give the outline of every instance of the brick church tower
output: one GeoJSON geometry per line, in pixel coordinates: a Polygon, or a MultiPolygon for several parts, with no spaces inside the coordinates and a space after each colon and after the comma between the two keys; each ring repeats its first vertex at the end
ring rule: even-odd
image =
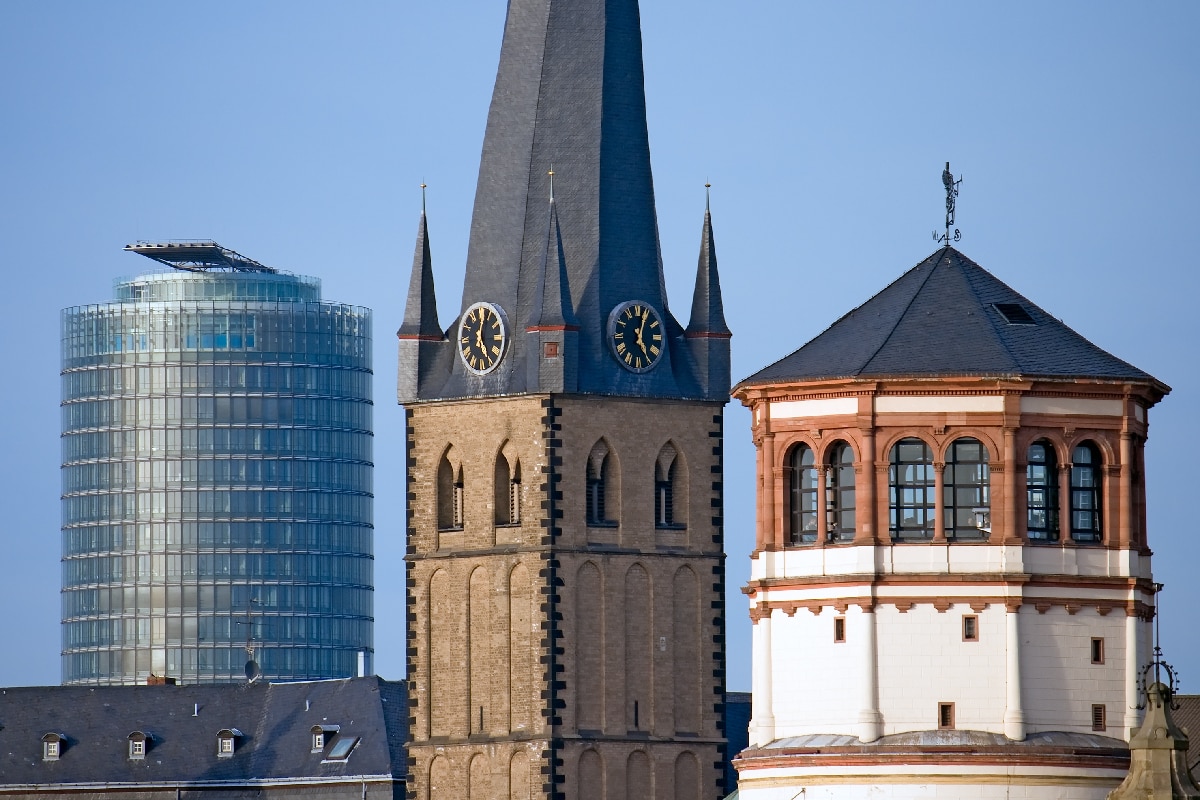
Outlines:
{"type": "Polygon", "coordinates": [[[1139,674],[1151,657],[1149,630],[1155,599],[1146,515],[1143,453],[1151,409],[1170,389],[1146,373],[1095,346],[949,245],[935,252],[803,347],[740,383],[733,394],[751,409],[758,456],[758,535],[748,590],[754,627],[753,715],[749,748],[738,757],[739,797],[755,800],[945,797],[1104,800],[1130,767],[1127,740],[1140,721],[1139,674]]]}
{"type": "Polygon", "coordinates": [[[447,330],[437,318],[427,223],[423,213],[399,346],[398,398],[407,416],[407,637],[411,714],[409,794],[415,798],[714,798],[722,796],[724,665],[722,489],[722,413],[729,391],[729,331],[724,322],[710,218],[706,210],[690,320],[684,328],[669,308],[659,249],[645,113],[639,12],[636,0],[511,0],[480,168],[461,308],[447,330]]]}

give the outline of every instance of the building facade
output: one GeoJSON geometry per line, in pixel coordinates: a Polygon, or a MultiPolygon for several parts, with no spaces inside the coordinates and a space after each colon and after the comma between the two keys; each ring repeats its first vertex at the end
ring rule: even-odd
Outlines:
{"type": "Polygon", "coordinates": [[[373,645],[371,318],[368,309],[322,301],[318,280],[274,272],[210,243],[129,248],[182,268],[120,280],[114,302],[65,309],[62,316],[63,580],[63,683],[102,685],[141,683],[151,674],[190,683],[245,680],[248,671],[275,679],[349,678],[369,666],[373,645]]]}
{"type": "Polygon", "coordinates": [[[427,223],[423,213],[400,340],[398,400],[406,406],[408,445],[408,671],[412,711],[409,788],[412,798],[714,798],[722,796],[724,689],[722,415],[729,388],[729,331],[723,319],[710,217],[706,213],[690,320],[685,329],[669,310],[659,251],[645,112],[639,14],[636,0],[511,0],[483,152],[461,309],[447,330],[438,321],[427,223]]]}
{"type": "Polygon", "coordinates": [[[789,800],[802,790],[808,798],[945,797],[1102,799],[1121,782],[1129,766],[1128,737],[1140,723],[1138,674],[1151,657],[1149,630],[1155,599],[1146,522],[1143,456],[1151,408],[1170,390],[1162,382],[1098,348],[954,249],[946,246],[800,349],[739,384],[734,395],[751,409],[758,456],[758,531],[748,592],[754,626],[753,710],[749,747],[739,758],[739,792],[750,800],[789,800]]]}

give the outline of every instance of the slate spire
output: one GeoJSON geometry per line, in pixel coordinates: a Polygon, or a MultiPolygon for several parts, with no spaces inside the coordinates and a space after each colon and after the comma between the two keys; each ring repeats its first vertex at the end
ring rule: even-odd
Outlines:
{"type": "Polygon", "coordinates": [[[686,332],[690,336],[702,334],[732,335],[723,316],[723,307],[712,226],[710,198],[708,194],[710,186],[706,184],[706,205],[702,230],[702,237],[690,319],[686,332]]]}
{"type": "Polygon", "coordinates": [[[706,204],[699,257],[690,320],[685,332],[685,338],[699,372],[699,382],[706,397],[710,399],[723,399],[728,395],[731,379],[730,341],[732,334],[727,325],[724,316],[711,216],[710,185],[706,184],[706,204]]]}
{"type": "Polygon", "coordinates": [[[441,340],[443,335],[438,320],[426,213],[423,200],[423,206],[420,218],[404,318],[401,326],[397,333],[400,338],[411,338],[441,340]]]}
{"type": "Polygon", "coordinates": [[[401,404],[418,400],[421,382],[430,375],[432,365],[446,360],[445,336],[438,320],[427,220],[424,205],[424,185],[422,185],[423,200],[403,322],[397,332],[398,344],[398,358],[397,399],[401,404]]]}
{"type": "Polygon", "coordinates": [[[555,392],[573,391],[577,390],[579,322],[573,310],[568,277],[556,204],[553,192],[553,170],[550,170],[551,190],[548,219],[548,231],[543,240],[544,246],[534,303],[527,328],[527,390],[555,392]]]}

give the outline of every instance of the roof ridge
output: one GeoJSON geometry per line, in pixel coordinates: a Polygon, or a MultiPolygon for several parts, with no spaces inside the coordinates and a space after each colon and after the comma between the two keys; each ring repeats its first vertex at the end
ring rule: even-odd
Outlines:
{"type": "MultiPolygon", "coordinates": [[[[860,374],[884,348],[894,335],[896,330],[907,315],[913,304],[920,295],[925,286],[931,278],[939,265],[935,261],[926,277],[920,283],[910,297],[904,308],[896,318],[887,335],[883,337],[879,344],[855,371],[855,375],[860,374]]],[[[928,259],[924,259],[916,265],[913,269],[917,268],[928,259]]],[[[943,252],[951,249],[948,245],[943,248],[943,252]]],[[[882,291],[872,296],[872,299],[882,293],[882,291]]]]}
{"type": "MultiPolygon", "coordinates": [[[[976,288],[975,283],[964,273],[962,276],[971,294],[985,312],[985,316],[988,320],[989,327],[1000,346],[1009,357],[1017,372],[1022,371],[1023,366],[1022,362],[1013,352],[1005,338],[1001,334],[997,324],[990,314],[986,314],[988,303],[984,302],[976,288]]],[[[959,256],[960,264],[960,272],[964,272],[963,268],[967,264],[990,275],[985,269],[963,254],[955,249],[954,252],[959,256]]],[[[1013,290],[1018,296],[1023,297],[1020,293],[1013,290]]]]}

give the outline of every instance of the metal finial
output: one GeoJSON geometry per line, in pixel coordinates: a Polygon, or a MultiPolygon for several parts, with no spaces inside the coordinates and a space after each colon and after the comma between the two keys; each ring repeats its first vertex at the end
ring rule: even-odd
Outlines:
{"type": "Polygon", "coordinates": [[[933,232],[933,239],[937,242],[947,245],[951,242],[961,241],[961,233],[956,227],[951,235],[951,229],[955,222],[956,199],[959,193],[959,187],[962,182],[961,176],[956,181],[950,170],[950,163],[946,162],[942,176],[942,180],[946,193],[945,233],[941,235],[933,232]]]}
{"type": "Polygon", "coordinates": [[[1177,671],[1163,659],[1160,636],[1159,596],[1165,585],[1157,582],[1152,584],[1155,597],[1154,606],[1154,636],[1153,659],[1143,667],[1138,683],[1142,699],[1137,708],[1144,709],[1149,702],[1149,687],[1154,684],[1164,685],[1166,693],[1164,698],[1169,704],[1172,710],[1178,710],[1180,706],[1176,698],[1179,687],[1179,677],[1177,671]],[[1153,684],[1149,683],[1152,674],[1153,684]],[[1166,682],[1162,681],[1165,673],[1166,682]]]}
{"type": "Polygon", "coordinates": [[[426,211],[426,193],[427,185],[423,180],[420,186],[422,193],[422,215],[424,215],[426,211]]]}
{"type": "Polygon", "coordinates": [[[548,172],[550,180],[550,201],[553,203],[555,199],[554,192],[554,177],[555,173],[552,164],[548,172]]]}
{"type": "Polygon", "coordinates": [[[711,189],[712,183],[706,180],[705,186],[706,190],[706,213],[710,213],[711,189]]]}

